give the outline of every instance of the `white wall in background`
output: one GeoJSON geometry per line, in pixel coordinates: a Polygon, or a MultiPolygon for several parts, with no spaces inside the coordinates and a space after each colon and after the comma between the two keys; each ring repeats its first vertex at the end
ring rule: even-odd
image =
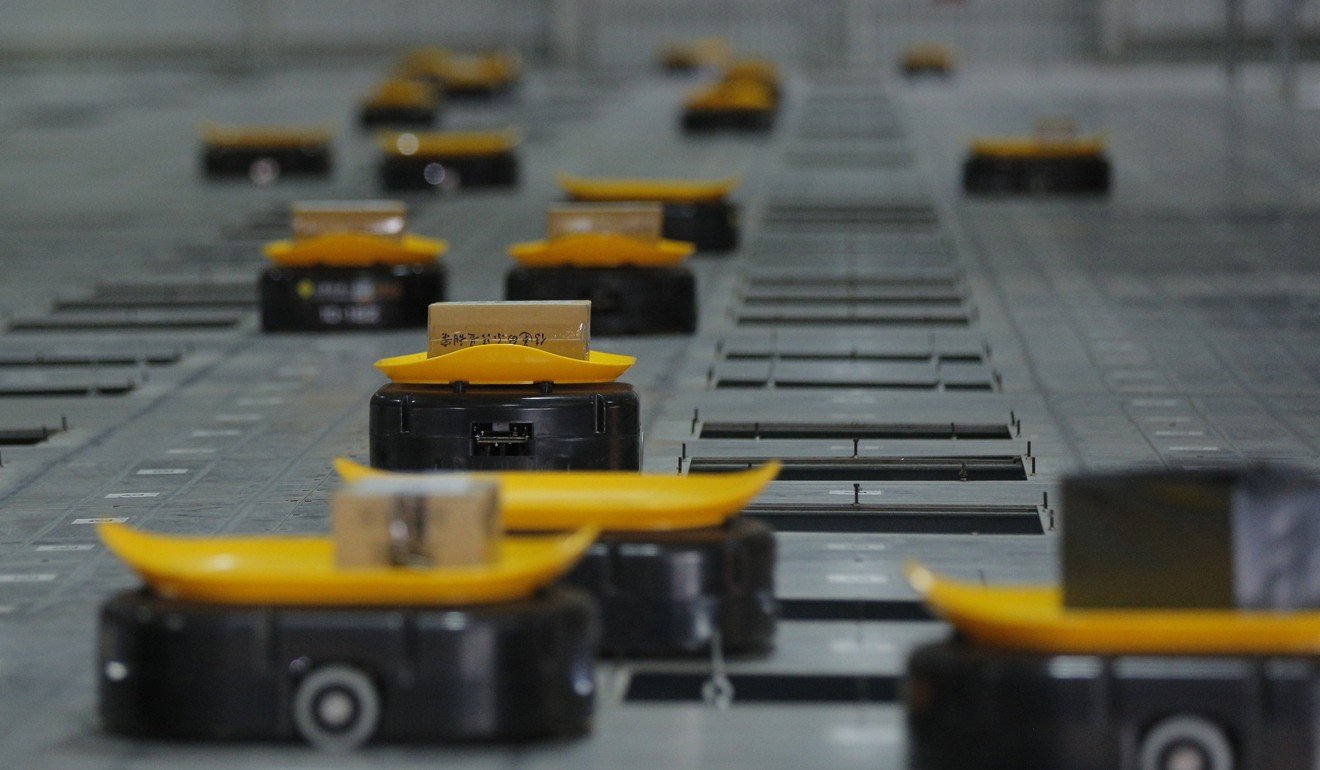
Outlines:
{"type": "Polygon", "coordinates": [[[548,2],[539,0],[176,0],[0,0],[0,53],[151,51],[232,46],[254,37],[276,47],[381,48],[429,42],[470,41],[473,46],[507,45],[535,52],[540,44],[548,2]]]}
{"type": "Polygon", "coordinates": [[[424,41],[477,46],[506,45],[534,54],[576,45],[582,61],[604,64],[646,64],[656,46],[666,40],[713,34],[729,35],[744,50],[763,52],[782,60],[821,63],[891,63],[898,50],[916,40],[933,39],[953,43],[969,61],[1030,61],[1088,57],[1095,51],[1096,7],[1107,0],[97,0],[0,0],[0,55],[221,48],[255,40],[276,49],[320,47],[365,49],[406,45],[424,41]]]}
{"type": "MultiPolygon", "coordinates": [[[[1226,19],[1226,0],[1102,0],[1101,13],[1116,20],[1119,44],[1158,44],[1161,40],[1217,42],[1224,34],[1226,19]]],[[[1243,14],[1248,35],[1258,39],[1273,34],[1275,13],[1280,0],[1243,0],[1243,14]]],[[[1320,34],[1320,0],[1307,0],[1299,14],[1299,30],[1306,35],[1320,34]]]]}
{"type": "MultiPolygon", "coordinates": [[[[1223,28],[1225,16],[1225,0],[1124,0],[1132,5],[1131,18],[1134,32],[1141,34],[1172,34],[1201,32],[1220,33],[1223,28]]],[[[1270,29],[1277,0],[1244,0],[1245,17],[1249,26],[1259,30],[1270,29]]],[[[1313,29],[1320,24],[1320,5],[1314,0],[1308,0],[1301,13],[1301,19],[1313,29]]]]}
{"type": "Polygon", "coordinates": [[[778,58],[824,63],[846,61],[889,65],[901,49],[915,41],[936,40],[954,45],[966,60],[1015,62],[1089,57],[1095,50],[1095,0],[807,0],[670,0],[596,0],[597,54],[602,62],[613,63],[636,59],[637,50],[648,51],[657,40],[687,37],[715,32],[729,36],[742,49],[765,52],[778,58]]]}
{"type": "Polygon", "coordinates": [[[159,45],[166,42],[184,44],[234,41],[243,27],[239,2],[208,2],[204,0],[128,0],[120,2],[85,2],[78,0],[5,0],[0,6],[0,47],[6,50],[39,48],[116,47],[131,44],[159,45]]]}

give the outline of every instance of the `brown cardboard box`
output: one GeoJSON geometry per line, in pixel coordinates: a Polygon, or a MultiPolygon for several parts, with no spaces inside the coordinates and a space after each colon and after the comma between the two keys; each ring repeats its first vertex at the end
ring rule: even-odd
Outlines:
{"type": "Polygon", "coordinates": [[[547,238],[554,238],[562,235],[586,233],[614,233],[648,241],[660,239],[663,219],[662,206],[657,203],[579,203],[550,206],[547,213],[547,238]]]}
{"type": "Polygon", "coordinates": [[[427,355],[431,357],[482,344],[515,344],[531,346],[564,356],[581,359],[587,359],[590,331],[590,301],[540,301],[536,302],[444,302],[431,304],[429,308],[427,355]]]}
{"type": "Polygon", "coordinates": [[[399,239],[403,236],[406,222],[406,205],[400,201],[386,200],[358,200],[354,201],[297,201],[292,207],[293,230],[295,239],[304,239],[332,233],[347,232],[362,233],[399,239]]]}
{"type": "Polygon", "coordinates": [[[332,512],[332,534],[335,550],[335,565],[340,568],[414,567],[418,568],[468,566],[489,563],[496,558],[502,529],[496,483],[459,476],[445,478],[369,479],[348,486],[334,497],[332,512]]]}

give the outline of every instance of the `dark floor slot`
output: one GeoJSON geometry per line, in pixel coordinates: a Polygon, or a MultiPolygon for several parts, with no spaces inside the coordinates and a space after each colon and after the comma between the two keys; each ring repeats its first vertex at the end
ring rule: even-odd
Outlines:
{"type": "Polygon", "coordinates": [[[771,202],[766,208],[765,213],[767,218],[782,216],[791,218],[854,219],[874,218],[879,219],[917,219],[934,221],[938,217],[933,207],[927,204],[915,202],[911,203],[896,202],[892,203],[844,202],[825,201],[821,202],[788,202],[771,202]]]}
{"type": "Polygon", "coordinates": [[[850,233],[934,232],[938,227],[938,222],[915,219],[817,218],[813,217],[795,218],[767,218],[763,220],[763,228],[771,233],[789,230],[800,232],[804,231],[819,234],[823,231],[845,232],[850,233]]]}
{"type": "Polygon", "coordinates": [[[959,285],[959,278],[953,277],[917,275],[903,276],[827,276],[802,274],[804,275],[780,275],[748,277],[747,284],[752,287],[784,287],[799,288],[804,286],[821,287],[852,287],[863,289],[889,287],[942,287],[951,292],[959,285]]]}
{"type": "Polygon", "coordinates": [[[1006,424],[983,423],[866,423],[704,422],[701,428],[699,438],[724,439],[890,439],[896,440],[911,439],[1009,439],[1013,436],[1006,424]]]}
{"type": "Polygon", "coordinates": [[[47,353],[0,353],[0,367],[36,366],[111,366],[170,365],[179,362],[183,354],[176,350],[135,353],[129,351],[100,353],[95,352],[47,353]]]}
{"type": "Polygon", "coordinates": [[[96,284],[93,291],[94,296],[103,297],[130,298],[144,296],[169,296],[179,298],[221,297],[227,299],[238,299],[255,296],[256,290],[255,283],[251,281],[199,281],[190,283],[116,282],[96,284]]]}
{"type": "Polygon", "coordinates": [[[778,458],[783,464],[777,479],[781,481],[954,481],[1026,480],[1022,456],[998,456],[859,457],[692,457],[688,472],[697,473],[733,472],[761,465],[778,458]]]}
{"type": "Polygon", "coordinates": [[[942,383],[943,389],[947,391],[990,391],[994,390],[994,385],[988,381],[982,382],[946,382],[942,383]]]}
{"type": "Polygon", "coordinates": [[[963,302],[963,297],[955,293],[948,294],[923,292],[919,293],[869,293],[865,294],[845,293],[833,295],[785,293],[753,294],[746,295],[741,299],[744,305],[753,306],[775,304],[845,306],[891,305],[929,305],[944,306],[951,305],[960,306],[963,302]]]}
{"type": "MultiPolygon", "coordinates": [[[[899,696],[899,679],[891,676],[857,675],[732,673],[727,676],[733,690],[732,703],[895,703],[899,696]]],[[[703,702],[702,690],[711,676],[698,672],[633,671],[624,702],[703,702]]]]}
{"type": "Polygon", "coordinates": [[[781,620],[804,621],[872,621],[919,622],[936,620],[924,603],[919,601],[887,600],[820,599],[778,599],[781,620]]]}
{"type": "Polygon", "coordinates": [[[134,389],[133,382],[103,383],[71,384],[69,386],[5,386],[0,383],[0,399],[30,398],[43,399],[55,399],[67,396],[121,396],[134,389]]]}
{"type": "Polygon", "coordinates": [[[892,363],[932,361],[932,356],[938,363],[983,363],[983,357],[978,354],[942,354],[916,353],[875,353],[853,352],[844,353],[805,351],[746,351],[737,349],[725,351],[724,358],[728,360],[765,360],[776,359],[788,361],[799,360],[838,362],[847,362],[851,361],[892,363]]]}
{"type": "Polygon", "coordinates": [[[1037,509],[1025,506],[995,506],[843,504],[790,504],[754,503],[745,509],[746,514],[760,517],[780,532],[968,535],[1040,535],[1044,532],[1037,509]]]}
{"type": "Polygon", "coordinates": [[[10,385],[0,384],[0,398],[27,397],[81,397],[119,395],[127,394],[135,388],[135,384],[129,381],[105,383],[72,383],[65,385],[10,385]]]}
{"type": "Polygon", "coordinates": [[[8,325],[9,331],[133,331],[215,329],[232,327],[239,323],[240,317],[236,315],[217,315],[211,316],[197,315],[178,317],[148,317],[82,318],[70,316],[55,315],[43,317],[14,319],[8,325]]]}
{"type": "Polygon", "coordinates": [[[891,363],[914,362],[929,362],[933,359],[931,353],[872,353],[813,351],[748,351],[734,349],[725,351],[724,356],[725,360],[797,360],[843,362],[886,362],[891,363]]]}
{"type": "Polygon", "coordinates": [[[40,105],[29,106],[13,120],[10,127],[17,129],[53,129],[66,130],[74,128],[84,128],[101,123],[112,110],[109,105],[89,103],[52,103],[40,105]]]}
{"type": "Polygon", "coordinates": [[[744,326],[773,325],[835,325],[858,326],[932,325],[969,326],[970,318],[964,313],[933,312],[918,314],[854,313],[789,314],[745,312],[739,314],[736,320],[737,325],[744,326]]]}
{"type": "Polygon", "coordinates": [[[218,264],[255,264],[261,261],[257,251],[245,245],[227,241],[221,241],[207,244],[186,244],[178,247],[173,251],[177,259],[167,261],[175,263],[180,262],[200,262],[212,267],[218,264]]]}
{"type": "Polygon", "coordinates": [[[785,162],[790,165],[814,167],[893,167],[910,165],[912,161],[912,154],[903,152],[837,152],[790,150],[785,153],[785,162]]]}
{"type": "Polygon", "coordinates": [[[938,214],[931,206],[918,203],[909,204],[901,203],[888,204],[842,203],[794,204],[772,203],[766,207],[762,220],[766,228],[799,227],[844,227],[913,228],[932,229],[938,225],[938,214]]]}
{"type": "Polygon", "coordinates": [[[990,391],[994,388],[990,381],[942,383],[933,384],[897,381],[869,381],[861,382],[853,380],[832,381],[828,380],[803,380],[777,379],[774,383],[774,387],[780,389],[872,389],[905,390],[932,389],[979,391],[990,391]]]}
{"type": "Polygon", "coordinates": [[[755,389],[764,388],[787,389],[855,389],[878,390],[937,390],[942,388],[949,391],[994,391],[994,386],[990,381],[945,383],[877,380],[868,381],[792,380],[752,380],[733,378],[719,378],[713,386],[718,389],[755,389]]]}
{"type": "Polygon", "coordinates": [[[43,426],[38,428],[0,428],[0,446],[32,446],[43,442],[56,433],[61,432],[59,428],[54,429],[43,426]]]}
{"type": "Polygon", "coordinates": [[[110,308],[139,306],[144,307],[162,306],[168,307],[245,306],[256,304],[257,296],[256,285],[250,282],[203,282],[193,283],[163,283],[159,284],[143,283],[105,283],[97,285],[89,297],[66,301],[74,303],[83,303],[90,307],[106,307],[110,308]]]}
{"type": "Polygon", "coordinates": [[[54,311],[73,311],[131,309],[201,309],[236,308],[254,306],[256,302],[255,296],[242,299],[214,298],[194,298],[142,297],[137,299],[116,297],[94,297],[74,299],[56,300],[53,304],[54,311]]]}
{"type": "Polygon", "coordinates": [[[823,127],[801,128],[794,134],[795,138],[802,140],[871,140],[876,141],[887,140],[892,141],[902,137],[902,130],[897,125],[880,125],[878,126],[838,127],[823,127]]]}

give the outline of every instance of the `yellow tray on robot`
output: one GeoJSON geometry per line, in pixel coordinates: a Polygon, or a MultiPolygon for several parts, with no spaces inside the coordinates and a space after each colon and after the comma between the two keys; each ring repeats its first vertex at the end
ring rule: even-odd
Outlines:
{"type": "Polygon", "coordinates": [[[1106,141],[1101,137],[1083,137],[1055,139],[1024,136],[987,138],[973,141],[963,166],[963,189],[970,194],[989,195],[1039,194],[1098,195],[1108,194],[1111,184],[1111,164],[1106,152],[1106,141]]]}
{"type": "Polygon", "coordinates": [[[241,177],[258,184],[270,184],[285,176],[324,176],[331,172],[333,131],[317,126],[226,126],[207,124],[200,129],[202,170],[207,178],[241,177]]]}
{"type": "Polygon", "coordinates": [[[517,186],[519,179],[519,166],[516,150],[521,140],[517,131],[509,129],[496,131],[456,131],[402,132],[382,135],[378,142],[381,152],[379,177],[382,187],[388,190],[458,190],[466,188],[496,188],[517,186]]]}
{"type": "Polygon", "coordinates": [[[587,359],[579,359],[560,355],[527,345],[502,343],[475,345],[431,358],[424,352],[382,359],[376,362],[376,367],[394,383],[437,385],[460,383],[468,385],[516,385],[542,383],[567,384],[589,384],[613,382],[637,361],[634,357],[589,350],[587,359]]]}
{"type": "MultiPolygon", "coordinates": [[[[586,471],[561,472],[541,471],[470,474],[475,478],[498,484],[505,527],[514,532],[566,531],[590,526],[609,533],[670,531],[721,526],[737,514],[775,478],[781,465],[776,461],[757,468],[723,474],[682,475],[611,471],[596,472],[586,471]]],[[[378,469],[339,457],[334,462],[335,472],[348,483],[370,478],[396,476],[401,472],[378,469]]]]}
{"type": "Polygon", "coordinates": [[[406,606],[479,604],[526,599],[571,569],[598,535],[596,529],[584,528],[564,536],[505,536],[498,547],[498,557],[492,563],[468,567],[414,568],[343,568],[335,566],[333,541],[328,537],[192,537],[145,533],[120,524],[101,524],[100,535],[108,548],[140,575],[151,592],[165,598],[221,604],[273,606],[406,606]]]}
{"type": "Polygon", "coordinates": [[[429,129],[439,121],[442,102],[441,90],[431,83],[421,79],[395,78],[382,83],[371,92],[359,107],[359,124],[364,128],[391,127],[404,127],[416,129],[429,129]]]}
{"type": "Polygon", "coordinates": [[[753,77],[735,77],[697,90],[690,95],[684,104],[681,125],[685,132],[698,134],[723,131],[762,132],[770,130],[774,125],[778,100],[774,86],[753,77]]]}
{"type": "Polygon", "coordinates": [[[728,61],[731,55],[732,48],[726,37],[712,36],[686,41],[669,43],[657,50],[657,58],[662,67],[669,72],[680,73],[688,73],[704,67],[715,67],[728,61]]]}
{"type": "Polygon", "coordinates": [[[429,304],[445,299],[446,270],[439,258],[447,251],[447,243],[402,231],[406,209],[400,202],[382,201],[354,202],[305,202],[294,204],[295,238],[267,243],[262,250],[273,265],[262,272],[259,283],[262,329],[267,332],[352,331],[425,327],[429,304]],[[297,223],[305,216],[332,220],[333,225],[323,225],[309,234],[299,231],[297,223]],[[389,234],[370,230],[384,221],[396,230],[389,234]]]}
{"type": "Polygon", "coordinates": [[[559,179],[560,186],[571,200],[585,202],[658,202],[663,208],[662,236],[666,239],[694,244],[699,253],[726,253],[736,248],[738,240],[737,206],[727,197],[738,184],[738,179],[654,179],[632,178],[590,178],[561,175],[559,179]]]}
{"type": "Polygon", "coordinates": [[[946,77],[953,73],[955,66],[955,57],[951,47],[937,43],[922,43],[909,47],[900,58],[900,69],[903,75],[910,78],[925,76],[946,77]]]}
{"type": "Polygon", "coordinates": [[[412,49],[404,53],[394,70],[393,76],[398,78],[417,79],[425,81],[437,89],[443,89],[446,62],[453,54],[447,49],[433,46],[412,49]]]}
{"type": "Polygon", "coordinates": [[[447,242],[405,233],[398,239],[357,232],[336,232],[303,239],[274,241],[263,246],[263,253],[273,263],[282,267],[328,267],[351,268],[384,265],[411,265],[433,263],[448,250],[447,242]]]}
{"type": "Polygon", "coordinates": [[[782,87],[782,79],[777,66],[773,61],[767,59],[746,58],[734,60],[723,69],[722,79],[727,81],[734,80],[748,80],[757,82],[770,89],[773,97],[778,101],[782,87]]]}
{"type": "Polygon", "coordinates": [[[402,77],[423,78],[453,97],[490,97],[509,92],[518,83],[521,67],[518,57],[502,52],[462,54],[439,48],[424,48],[408,52],[395,72],[402,77]]]}
{"type": "Polygon", "coordinates": [[[506,93],[513,89],[518,82],[520,67],[518,60],[511,55],[500,53],[451,56],[443,69],[443,81],[446,92],[456,97],[491,97],[506,93]]]}
{"type": "MultiPolygon", "coordinates": [[[[572,530],[584,525],[601,529],[601,538],[567,577],[567,582],[590,591],[602,605],[604,633],[602,651],[619,655],[707,655],[718,631],[721,645],[729,652],[765,649],[772,641],[776,624],[774,592],[775,543],[772,530],[761,521],[738,515],[778,474],[778,461],[761,467],[732,473],[688,476],[619,472],[542,472],[475,474],[498,483],[505,524],[511,531],[572,530]]],[[[378,475],[397,475],[340,459],[334,464],[339,475],[349,482],[378,475]]]]}
{"type": "Polygon", "coordinates": [[[948,579],[914,563],[906,568],[908,579],[938,615],[950,621],[969,641],[1002,648],[1063,654],[1240,655],[1285,655],[1320,656],[1320,611],[1281,612],[1234,609],[1087,609],[1065,608],[1059,588],[1039,586],[987,586],[948,579]]]}
{"type": "Polygon", "coordinates": [[[693,244],[663,239],[641,239],[613,232],[590,232],[559,235],[546,240],[515,244],[508,251],[518,264],[505,276],[505,299],[515,301],[560,300],[587,297],[592,301],[591,325],[595,333],[607,336],[692,333],[697,325],[696,282],[693,272],[680,264],[695,250],[693,244]]]}
{"type": "Polygon", "coordinates": [[[509,253],[519,265],[536,268],[555,267],[600,268],[634,267],[641,268],[669,267],[677,265],[693,253],[695,247],[689,243],[664,239],[647,241],[616,233],[596,232],[561,235],[551,239],[519,243],[509,246],[509,253]]]}

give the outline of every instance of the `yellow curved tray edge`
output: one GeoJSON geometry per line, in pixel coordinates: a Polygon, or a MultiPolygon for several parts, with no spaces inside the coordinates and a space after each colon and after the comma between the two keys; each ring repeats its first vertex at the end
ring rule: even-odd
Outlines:
{"type": "Polygon", "coordinates": [[[767,98],[759,98],[727,97],[723,95],[707,95],[693,96],[683,104],[686,110],[695,111],[740,112],[758,112],[770,110],[774,107],[773,99],[767,98]]]}
{"type": "Polygon", "coordinates": [[[989,137],[974,139],[969,142],[969,152],[976,156],[1022,159],[1029,158],[1050,158],[1089,157],[1098,155],[1106,151],[1107,141],[1103,136],[1096,136],[1056,141],[1045,141],[1029,136],[1008,136],[1004,137],[989,137]]]}
{"type": "Polygon", "coordinates": [[[198,135],[205,144],[226,147],[294,147],[325,144],[333,140],[335,136],[334,127],[327,125],[301,126],[293,125],[225,125],[209,122],[198,125],[198,135]]]}
{"type": "Polygon", "coordinates": [[[300,240],[283,240],[267,243],[263,248],[264,255],[277,265],[291,267],[321,265],[348,267],[362,267],[381,264],[415,264],[433,261],[448,251],[448,242],[407,234],[398,240],[362,233],[332,233],[300,240]]]}
{"type": "Polygon", "coordinates": [[[1077,610],[1063,608],[1060,590],[1048,587],[986,587],[945,578],[918,564],[909,563],[904,570],[910,583],[938,615],[948,620],[963,634],[978,643],[1037,652],[1067,654],[1262,655],[1315,655],[1320,653],[1320,611],[1279,612],[1240,610],[1199,610],[1149,609],[1077,610]]]}
{"type": "Polygon", "coordinates": [[[440,98],[434,87],[415,79],[394,79],[379,83],[368,95],[364,101],[366,105],[383,107],[394,106],[432,108],[438,105],[440,98]]]}
{"type": "MultiPolygon", "coordinates": [[[[535,531],[573,529],[586,525],[606,531],[668,531],[718,526],[742,511],[778,474],[781,463],[775,460],[760,467],[734,473],[680,476],[617,471],[539,471],[471,474],[499,484],[502,517],[506,528],[512,531],[535,531]]],[[[371,468],[341,457],[333,461],[335,472],[346,482],[408,474],[371,468]]]]}
{"type": "Polygon", "coordinates": [[[444,384],[460,381],[476,384],[523,384],[548,381],[565,384],[613,382],[637,361],[634,357],[589,350],[587,360],[566,357],[537,348],[514,344],[483,344],[456,350],[437,357],[428,357],[424,352],[380,359],[374,366],[394,382],[421,384],[444,384]]]}
{"type": "Polygon", "coordinates": [[[98,530],[104,544],[142,578],[153,591],[164,597],[234,605],[351,606],[465,605],[514,600],[527,597],[567,572],[599,536],[598,530],[587,527],[562,536],[504,537],[497,562],[481,566],[426,569],[396,568],[340,569],[334,566],[334,545],[328,537],[184,537],[140,532],[122,524],[102,523],[98,530]]]}
{"type": "Polygon", "coordinates": [[[583,201],[658,201],[664,203],[707,202],[721,200],[741,182],[738,178],[707,180],[617,178],[588,178],[559,174],[557,180],[562,189],[572,198],[583,201]]]}
{"type": "Polygon", "coordinates": [[[520,264],[531,267],[555,266],[598,267],[614,267],[628,265],[643,267],[659,267],[679,264],[695,250],[695,245],[685,242],[663,239],[645,241],[614,233],[584,233],[559,236],[553,239],[512,244],[507,251],[520,264]]]}
{"type": "Polygon", "coordinates": [[[720,110],[735,111],[742,110],[755,111],[768,110],[774,107],[774,96],[769,86],[758,81],[736,79],[692,91],[685,101],[685,107],[690,110],[720,110]]]}
{"type": "Polygon", "coordinates": [[[376,143],[380,150],[388,154],[420,157],[463,157],[498,154],[512,151],[522,143],[522,132],[513,126],[503,129],[488,131],[384,131],[376,133],[376,143]],[[400,138],[405,135],[411,136],[416,144],[405,153],[399,146],[400,138]]]}

